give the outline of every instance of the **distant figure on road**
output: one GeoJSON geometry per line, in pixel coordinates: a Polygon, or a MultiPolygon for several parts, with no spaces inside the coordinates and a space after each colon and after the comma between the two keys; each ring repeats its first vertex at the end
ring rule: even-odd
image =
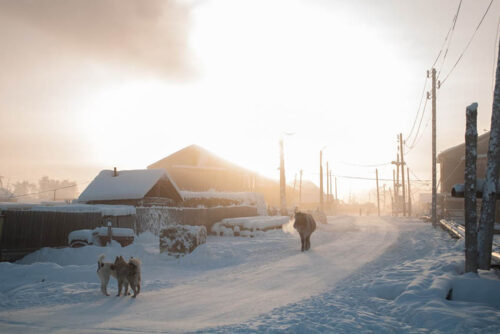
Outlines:
{"type": "Polygon", "coordinates": [[[301,240],[301,251],[305,251],[310,249],[310,238],[311,234],[315,231],[316,227],[316,223],[312,215],[305,213],[299,212],[295,212],[295,217],[294,228],[299,232],[301,240]]]}

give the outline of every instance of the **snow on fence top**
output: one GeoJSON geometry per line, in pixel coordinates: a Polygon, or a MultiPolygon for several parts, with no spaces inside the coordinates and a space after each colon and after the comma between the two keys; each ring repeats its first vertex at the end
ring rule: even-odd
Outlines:
{"type": "Polygon", "coordinates": [[[100,212],[104,216],[119,216],[134,215],[136,214],[136,210],[134,206],[122,205],[108,205],[100,204],[96,205],[80,204],[69,204],[71,205],[53,206],[36,206],[31,208],[32,211],[39,211],[62,212],[100,212]]]}
{"type": "Polygon", "coordinates": [[[106,205],[102,204],[96,205],[81,204],[53,205],[48,206],[37,203],[0,203],[0,211],[5,210],[25,210],[34,211],[57,212],[80,213],[87,212],[100,212],[104,216],[121,216],[134,215],[136,214],[136,210],[134,206],[122,205],[106,205]]]}
{"type": "Polygon", "coordinates": [[[11,210],[28,210],[35,206],[39,205],[39,203],[27,203],[9,202],[0,202],[0,211],[11,210]]]}
{"type": "Polygon", "coordinates": [[[181,194],[184,199],[189,199],[202,198],[206,199],[210,198],[227,199],[236,201],[241,204],[253,206],[257,207],[257,211],[259,215],[267,215],[267,208],[266,203],[263,196],[259,193],[253,192],[218,192],[214,190],[208,190],[210,191],[199,192],[185,191],[181,191],[181,194]]]}
{"type": "Polygon", "coordinates": [[[113,200],[140,199],[145,197],[145,196],[161,178],[165,178],[169,180],[174,190],[180,198],[180,192],[176,185],[164,169],[143,169],[139,170],[124,170],[118,171],[116,177],[113,170],[102,170],[82,193],[77,201],[81,202],[85,202],[101,200],[113,200]]]}

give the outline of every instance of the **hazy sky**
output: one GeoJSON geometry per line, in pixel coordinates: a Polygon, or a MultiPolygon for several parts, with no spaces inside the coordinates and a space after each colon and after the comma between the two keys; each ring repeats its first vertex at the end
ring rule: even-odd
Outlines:
{"type": "MultiPolygon", "coordinates": [[[[23,179],[36,180],[44,174],[54,178],[69,178],[81,183],[91,180],[99,170],[116,166],[120,169],[142,168],[190,144],[198,144],[226,159],[270,177],[278,178],[278,140],[285,132],[285,144],[287,177],[290,182],[301,168],[305,177],[317,182],[320,148],[333,168],[333,174],[374,177],[374,168],[356,167],[348,164],[372,165],[389,162],[396,157],[396,133],[408,134],[414,120],[426,74],[438,53],[455,14],[459,0],[274,1],[175,1],[0,0],[0,174],[14,182],[23,179]]],[[[492,84],[495,37],[500,14],[500,3],[495,1],[465,57],[438,92],[438,152],[463,141],[465,106],[475,101],[479,102],[478,130],[489,129],[492,101],[492,84]]],[[[437,64],[443,78],[448,73],[474,31],[490,0],[464,0],[444,65],[437,64]]],[[[430,178],[430,124],[407,158],[409,165],[422,180],[430,178]]],[[[339,178],[340,195],[346,197],[352,192],[373,186],[373,182],[339,178]]],[[[379,170],[381,178],[392,178],[392,166],[381,166],[379,170]]],[[[430,114],[430,102],[422,123],[424,129],[430,114]]]]}

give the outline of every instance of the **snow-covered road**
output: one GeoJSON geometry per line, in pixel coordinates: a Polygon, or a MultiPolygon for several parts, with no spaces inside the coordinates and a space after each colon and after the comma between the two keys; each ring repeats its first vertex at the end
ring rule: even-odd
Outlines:
{"type": "MultiPolygon", "coordinates": [[[[367,327],[376,332],[420,331],[428,310],[427,297],[434,308],[444,307],[443,312],[454,319],[447,326],[461,319],[462,309],[450,311],[445,297],[450,287],[439,282],[440,275],[457,267],[448,263],[460,254],[460,243],[451,240],[444,232],[433,229],[427,224],[389,218],[341,216],[329,218],[329,225],[323,225],[312,235],[312,250],[302,254],[298,237],[290,226],[282,231],[272,231],[254,238],[228,237],[211,237],[191,254],[179,259],[158,253],[158,240],[151,235],[142,235],[136,243],[125,248],[115,247],[102,248],[93,246],[76,249],[44,249],[28,256],[20,264],[0,263],[0,332],[36,333],[77,332],[183,332],[187,331],[214,332],[247,332],[278,331],[295,332],[326,331],[355,332],[367,327]],[[142,258],[143,288],[138,298],[122,297],[105,297],[100,293],[95,260],[104,250],[109,260],[120,254],[142,258]]],[[[499,312],[490,306],[475,305],[465,323],[475,325],[478,318],[488,329],[497,328],[499,312]]],[[[435,320],[422,328],[439,329],[440,322],[435,320]]],[[[116,284],[113,279],[108,291],[116,292],[116,284]]],[[[440,317],[444,313],[433,311],[440,317]]]]}
{"type": "MultiPolygon", "coordinates": [[[[378,257],[397,238],[397,229],[386,221],[375,218],[356,219],[352,217],[331,218],[330,225],[323,225],[312,235],[312,251],[303,253],[299,251],[300,244],[297,234],[275,231],[258,238],[242,238],[210,237],[207,243],[185,258],[178,260],[156,253],[156,240],[147,239],[130,249],[123,250],[127,256],[136,256],[143,259],[143,289],[140,297],[135,300],[128,298],[105,297],[99,294],[95,272],[95,252],[103,249],[85,249],[47,250],[46,254],[35,254],[23,262],[53,261],[65,266],[57,266],[52,263],[37,263],[26,266],[12,265],[3,265],[1,275],[6,278],[13,273],[26,281],[14,290],[2,291],[10,301],[4,301],[0,313],[0,323],[12,330],[23,332],[27,330],[51,332],[60,329],[82,330],[111,330],[121,328],[133,331],[159,331],[163,330],[184,331],[241,322],[278,307],[316,295],[332,287],[360,267],[378,257]],[[89,280],[75,278],[72,283],[73,270],[81,272],[89,280]],[[75,266],[70,265],[71,258],[75,259],[75,266]],[[85,262],[85,254],[90,258],[85,262]]],[[[112,292],[117,290],[111,285],[112,292]]]]}

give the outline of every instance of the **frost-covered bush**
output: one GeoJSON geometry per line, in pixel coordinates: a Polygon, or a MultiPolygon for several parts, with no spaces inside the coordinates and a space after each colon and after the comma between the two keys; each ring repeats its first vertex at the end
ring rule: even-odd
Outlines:
{"type": "Polygon", "coordinates": [[[205,226],[174,225],[172,225],[165,228],[160,231],[160,252],[168,252],[168,254],[178,256],[190,253],[198,246],[206,242],[207,232],[205,226]]]}

